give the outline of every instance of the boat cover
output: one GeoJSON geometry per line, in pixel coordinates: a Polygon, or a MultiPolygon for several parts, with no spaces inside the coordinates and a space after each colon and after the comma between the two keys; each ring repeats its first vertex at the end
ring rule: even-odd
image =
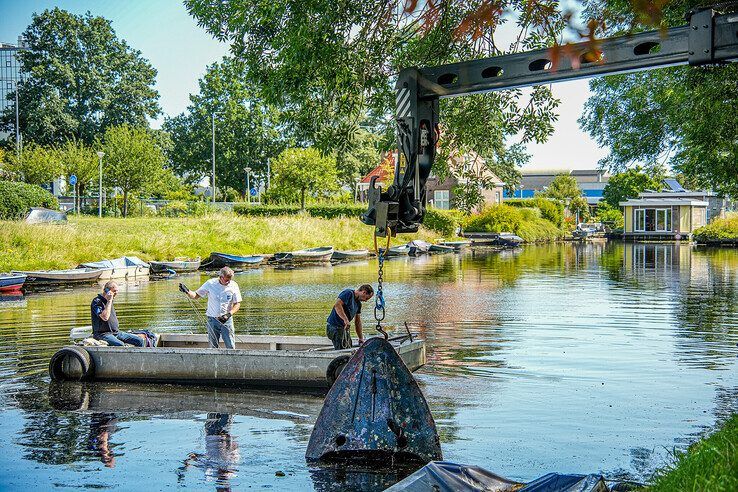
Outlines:
{"type": "Polygon", "coordinates": [[[84,263],[79,266],[83,267],[101,269],[126,268],[128,267],[139,266],[149,268],[148,264],[139,258],[134,256],[126,256],[110,260],[104,260],[96,262],[84,263]]]}
{"type": "Polygon", "coordinates": [[[627,483],[615,484],[610,488],[602,475],[595,474],[585,475],[549,473],[527,484],[518,483],[496,475],[483,468],[476,466],[463,465],[444,461],[434,461],[429,463],[401,481],[386,490],[388,492],[418,492],[432,490],[442,492],[470,492],[474,491],[499,492],[607,492],[618,490],[629,490],[627,483]]]}
{"type": "Polygon", "coordinates": [[[25,222],[30,224],[41,223],[66,222],[67,218],[66,214],[63,212],[37,207],[33,207],[25,218],[25,222]]]}

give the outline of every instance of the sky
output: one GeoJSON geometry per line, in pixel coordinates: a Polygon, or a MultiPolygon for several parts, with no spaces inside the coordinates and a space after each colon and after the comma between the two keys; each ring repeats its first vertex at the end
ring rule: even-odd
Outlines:
{"type": "MultiPolygon", "coordinates": [[[[125,39],[130,46],[140,51],[158,71],[156,83],[163,115],[151,124],[159,128],[165,115],[174,116],[184,111],[189,103],[189,94],[198,92],[198,81],[205,72],[207,66],[219,60],[228,53],[229,45],[213,40],[189,15],[181,2],[174,0],[0,0],[0,42],[14,43],[30,22],[32,13],[55,7],[79,14],[89,11],[110,20],[119,38],[125,39]]],[[[559,117],[554,134],[544,144],[528,144],[531,161],[522,170],[559,169],[592,169],[597,167],[597,161],[607,154],[607,149],[602,149],[585,133],[580,130],[577,121],[590,92],[587,79],[553,84],[554,95],[562,101],[558,109],[559,117]]]]}

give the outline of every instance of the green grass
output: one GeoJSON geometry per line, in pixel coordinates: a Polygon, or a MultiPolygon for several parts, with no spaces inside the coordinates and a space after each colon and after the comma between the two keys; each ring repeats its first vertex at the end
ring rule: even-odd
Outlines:
{"type": "Polygon", "coordinates": [[[733,415],[720,429],[708,437],[694,444],[685,453],[676,453],[674,464],[656,475],[652,485],[642,490],[650,492],[670,492],[674,491],[691,492],[732,492],[738,490],[738,415],[733,415]]]}
{"type": "MultiPolygon", "coordinates": [[[[228,213],[219,213],[198,217],[171,218],[157,217],[121,218],[71,217],[67,225],[42,224],[30,225],[22,222],[0,221],[0,272],[14,270],[70,268],[81,263],[126,255],[138,256],[145,260],[169,259],[179,256],[199,257],[206,258],[213,251],[237,254],[268,253],[329,245],[339,249],[373,249],[372,228],[363,224],[356,218],[323,219],[306,216],[264,217],[244,217],[228,213]]],[[[392,240],[392,244],[404,243],[417,238],[433,242],[439,234],[421,228],[420,233],[413,235],[400,235],[392,240]]]]}
{"type": "Polygon", "coordinates": [[[711,223],[698,229],[694,233],[695,240],[703,241],[738,240],[738,213],[730,213],[724,218],[717,218],[711,223]]]}

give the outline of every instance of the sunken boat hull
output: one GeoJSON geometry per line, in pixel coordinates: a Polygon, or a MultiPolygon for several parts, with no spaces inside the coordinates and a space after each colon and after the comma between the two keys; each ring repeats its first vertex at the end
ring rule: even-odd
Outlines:
{"type": "Polygon", "coordinates": [[[306,460],[314,462],[354,462],[362,464],[373,463],[381,467],[391,464],[425,463],[442,458],[440,443],[434,420],[424,397],[411,373],[390,343],[380,338],[371,338],[352,357],[328,393],[311,435],[306,454],[306,460]]]}

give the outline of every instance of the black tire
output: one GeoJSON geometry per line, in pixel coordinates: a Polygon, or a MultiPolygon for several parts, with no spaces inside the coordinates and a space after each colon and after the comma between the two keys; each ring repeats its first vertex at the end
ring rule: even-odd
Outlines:
{"type": "Polygon", "coordinates": [[[56,352],[52,357],[49,364],[49,373],[52,380],[85,380],[90,378],[94,372],[93,362],[89,354],[84,348],[77,346],[65,346],[56,352]],[[63,368],[64,360],[68,357],[75,358],[79,363],[81,367],[81,374],[79,378],[70,377],[64,373],[63,368]]]}
{"type": "Polygon", "coordinates": [[[342,355],[332,360],[327,369],[326,373],[326,377],[331,387],[337,379],[348,362],[351,356],[346,355],[342,355]]]}

